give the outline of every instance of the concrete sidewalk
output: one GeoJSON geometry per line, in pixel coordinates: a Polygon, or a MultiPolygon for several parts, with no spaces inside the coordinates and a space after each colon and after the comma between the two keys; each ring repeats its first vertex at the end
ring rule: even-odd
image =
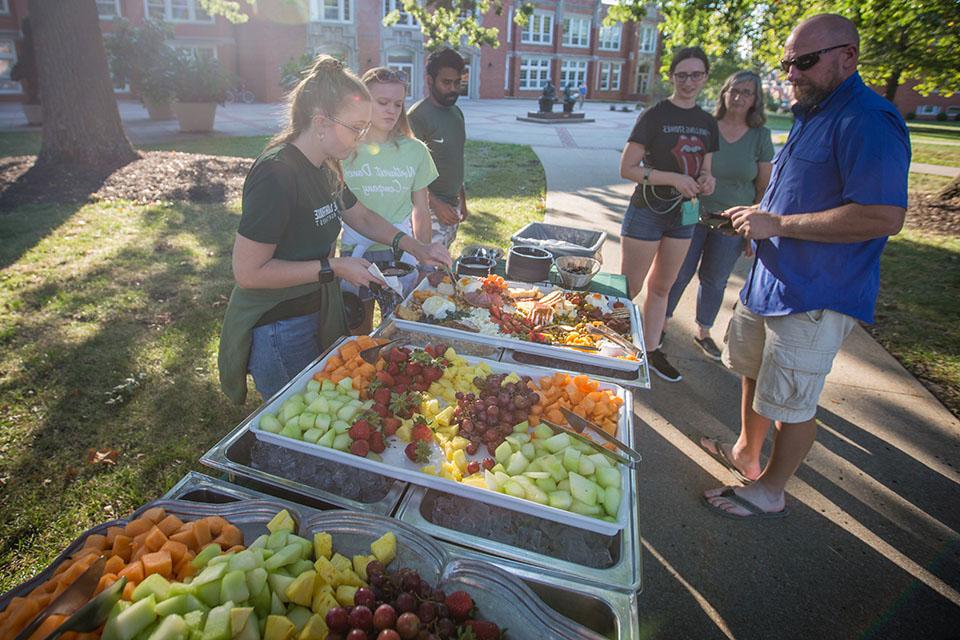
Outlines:
{"type": "MultiPolygon", "coordinates": [[[[817,417],[821,425],[817,443],[788,489],[791,514],[784,520],[745,522],[725,519],[709,511],[699,498],[705,489],[734,482],[732,477],[697,446],[701,433],[732,442],[739,430],[739,381],[731,372],[704,357],[693,342],[696,287],[691,282],[670,325],[664,349],[686,378],[673,385],[654,377],[652,390],[637,393],[639,440],[644,458],[640,499],[644,583],[640,597],[641,625],[647,638],[956,638],[960,625],[960,423],[903,367],[858,326],[847,340],[828,379],[817,417]]],[[[618,154],[608,149],[580,149],[571,155],[543,145],[534,147],[546,170],[548,222],[603,228],[610,234],[603,253],[606,270],[619,269],[619,224],[633,188],[618,176],[618,154]]],[[[729,285],[713,337],[721,339],[750,261],[742,259],[729,285]]]]}

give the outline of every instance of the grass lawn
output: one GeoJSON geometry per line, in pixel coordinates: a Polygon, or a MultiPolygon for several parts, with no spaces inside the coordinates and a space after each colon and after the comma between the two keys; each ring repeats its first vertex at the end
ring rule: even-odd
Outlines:
{"type": "Polygon", "coordinates": [[[933,143],[922,143],[913,141],[911,145],[912,149],[912,161],[916,162],[958,167],[960,167],[960,145],[940,145],[933,143]]]}
{"type": "Polygon", "coordinates": [[[908,187],[911,192],[928,193],[937,193],[953,180],[949,177],[930,174],[910,173],[909,178],[908,187]]]}
{"type": "MultiPolygon", "coordinates": [[[[219,390],[215,359],[221,320],[232,285],[230,254],[239,214],[238,204],[135,206],[125,203],[99,203],[82,206],[52,205],[26,207],[0,217],[0,363],[0,593],[37,573],[82,531],[95,524],[124,515],[161,494],[190,469],[199,469],[198,457],[256,407],[252,400],[244,407],[231,406],[219,390]],[[88,451],[119,451],[115,465],[88,463],[88,451]]],[[[529,146],[468,142],[466,178],[472,216],[462,227],[460,243],[508,244],[511,232],[544,215],[545,179],[542,167],[529,146]]],[[[219,154],[254,155],[262,148],[264,138],[219,139],[213,138],[171,148],[219,154]]],[[[30,153],[21,134],[0,135],[6,153],[30,153]]]]}

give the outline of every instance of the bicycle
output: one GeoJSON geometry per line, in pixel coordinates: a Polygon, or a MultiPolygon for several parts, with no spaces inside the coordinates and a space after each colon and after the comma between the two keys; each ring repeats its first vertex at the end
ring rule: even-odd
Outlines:
{"type": "Polygon", "coordinates": [[[257,101],[254,93],[246,88],[245,83],[241,82],[235,87],[227,90],[225,102],[228,103],[236,103],[251,104],[257,101]]]}

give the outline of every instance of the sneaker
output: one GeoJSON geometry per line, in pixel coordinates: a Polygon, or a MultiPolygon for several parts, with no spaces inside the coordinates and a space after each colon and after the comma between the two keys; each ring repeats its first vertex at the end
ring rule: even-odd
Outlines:
{"type": "Polygon", "coordinates": [[[677,382],[683,379],[679,371],[672,366],[660,350],[656,350],[647,353],[648,362],[650,369],[663,379],[669,382],[677,382]]]}
{"type": "Polygon", "coordinates": [[[664,330],[663,330],[660,337],[659,344],[658,342],[657,350],[659,350],[663,348],[664,340],[666,335],[666,331],[664,330]]]}
{"type": "Polygon", "coordinates": [[[711,337],[709,336],[703,339],[695,338],[695,343],[699,346],[706,356],[716,361],[721,361],[721,351],[711,337]]]}

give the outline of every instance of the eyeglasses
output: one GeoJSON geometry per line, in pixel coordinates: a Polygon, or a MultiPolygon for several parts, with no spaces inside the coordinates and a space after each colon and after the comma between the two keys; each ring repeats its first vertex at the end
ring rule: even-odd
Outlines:
{"type": "Polygon", "coordinates": [[[321,114],[317,114],[324,118],[339,124],[353,132],[358,140],[366,135],[372,124],[368,123],[364,126],[360,128],[356,127],[329,115],[321,114]]]}
{"type": "Polygon", "coordinates": [[[750,89],[738,89],[734,88],[729,90],[729,94],[733,99],[740,98],[751,98],[755,96],[755,92],[750,89]]]}
{"type": "Polygon", "coordinates": [[[405,83],[409,80],[407,74],[401,70],[379,69],[373,74],[377,81],[386,83],[389,82],[398,82],[405,83]]]}
{"type": "Polygon", "coordinates": [[[706,72],[701,71],[686,73],[688,72],[675,72],[672,74],[675,79],[680,82],[684,82],[688,80],[699,81],[706,77],[706,72]]]}
{"type": "Polygon", "coordinates": [[[822,54],[833,50],[853,46],[850,44],[843,44],[826,48],[789,59],[781,59],[779,62],[780,67],[784,73],[789,73],[791,66],[796,66],[797,70],[804,71],[808,70],[819,62],[822,54]]]}

